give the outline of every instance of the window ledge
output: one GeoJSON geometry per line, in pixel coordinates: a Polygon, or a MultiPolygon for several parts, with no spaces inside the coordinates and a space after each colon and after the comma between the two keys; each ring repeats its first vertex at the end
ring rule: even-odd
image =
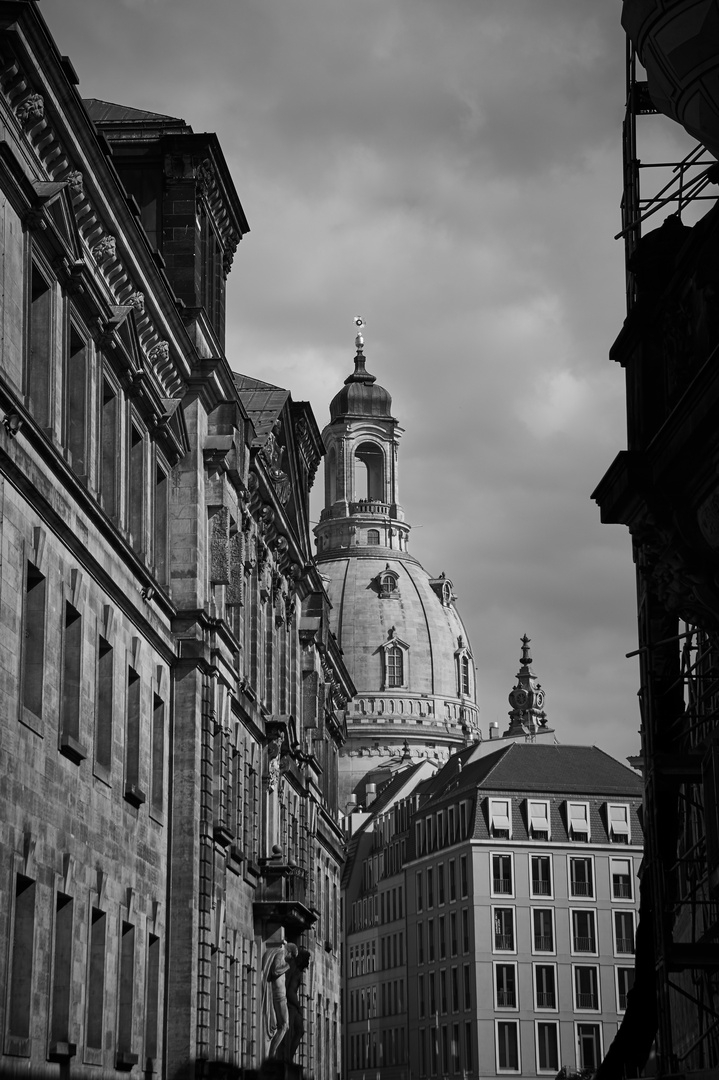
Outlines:
{"type": "Polygon", "coordinates": [[[68,733],[61,733],[59,749],[60,753],[71,761],[74,765],[80,765],[83,760],[87,757],[87,750],[81,742],[68,733]]]}
{"type": "Polygon", "coordinates": [[[129,1072],[138,1062],[139,1059],[137,1054],[126,1051],[118,1051],[115,1066],[118,1071],[125,1071],[129,1072]]]}
{"type": "MultiPolygon", "coordinates": [[[[132,805],[137,808],[146,802],[146,795],[136,784],[127,782],[125,786],[124,799],[132,805]]],[[[135,1055],[135,1062],[138,1060],[135,1055]]]]}
{"type": "Polygon", "coordinates": [[[50,1043],[48,1056],[49,1060],[56,1062],[63,1062],[68,1061],[76,1055],[76,1044],[62,1041],[50,1043]]]}

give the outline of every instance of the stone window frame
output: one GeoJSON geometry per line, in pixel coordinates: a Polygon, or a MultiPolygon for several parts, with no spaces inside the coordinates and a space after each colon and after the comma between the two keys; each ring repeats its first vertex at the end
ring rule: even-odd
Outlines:
{"type": "Polygon", "coordinates": [[[381,688],[383,692],[389,692],[409,689],[410,646],[399,638],[394,635],[380,646],[379,650],[381,657],[381,688]],[[389,651],[396,648],[400,650],[402,660],[401,681],[397,683],[390,683],[389,651]]]}

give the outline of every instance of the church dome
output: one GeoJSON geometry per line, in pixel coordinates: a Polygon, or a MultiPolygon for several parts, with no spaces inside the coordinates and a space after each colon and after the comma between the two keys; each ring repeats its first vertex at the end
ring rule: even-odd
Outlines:
{"type": "Polygon", "coordinates": [[[345,381],[343,387],[333,399],[330,405],[330,416],[332,421],[345,416],[355,416],[390,417],[392,401],[390,393],[376,382],[376,377],[367,372],[365,366],[365,357],[359,350],[355,358],[355,370],[345,381]]]}

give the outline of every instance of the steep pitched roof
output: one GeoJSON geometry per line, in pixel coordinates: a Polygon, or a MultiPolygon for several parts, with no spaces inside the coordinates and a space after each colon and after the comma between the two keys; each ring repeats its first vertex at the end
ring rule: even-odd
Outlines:
{"type": "Polygon", "coordinates": [[[88,98],[84,99],[84,104],[93,122],[98,124],[117,122],[121,123],[136,122],[160,123],[164,126],[180,126],[188,128],[184,120],[176,117],[105,101],[101,99],[88,98]]]}
{"type": "Polygon", "coordinates": [[[263,445],[290,394],[288,390],[276,386],[248,376],[234,373],[233,378],[240,398],[253,424],[258,442],[263,445]]]}

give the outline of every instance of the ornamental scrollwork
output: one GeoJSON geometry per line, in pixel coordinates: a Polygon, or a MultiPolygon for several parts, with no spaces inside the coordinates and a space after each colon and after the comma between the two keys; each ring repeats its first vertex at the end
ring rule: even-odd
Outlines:
{"type": "Polygon", "coordinates": [[[44,99],[42,95],[35,93],[30,95],[19,104],[16,111],[17,117],[24,126],[33,121],[37,121],[44,118],[44,99]]]}

